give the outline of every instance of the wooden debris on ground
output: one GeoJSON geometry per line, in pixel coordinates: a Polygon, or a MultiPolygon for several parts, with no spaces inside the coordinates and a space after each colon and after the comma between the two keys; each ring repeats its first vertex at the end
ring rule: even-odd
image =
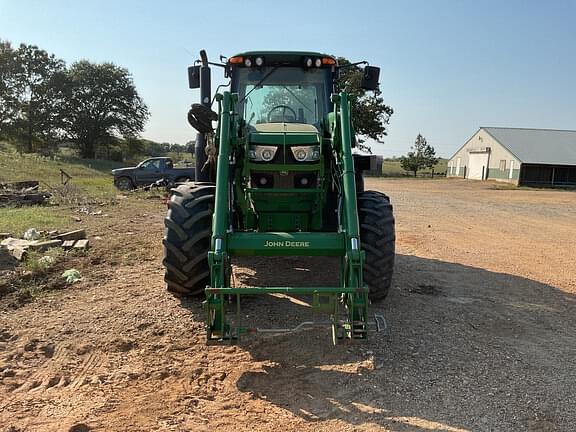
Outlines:
{"type": "Polygon", "coordinates": [[[13,206],[18,206],[37,205],[44,204],[51,195],[48,193],[39,190],[39,181],[21,181],[23,182],[0,183],[0,207],[13,206]]]}
{"type": "Polygon", "coordinates": [[[56,235],[54,238],[64,241],[73,240],[79,240],[86,239],[86,233],[84,229],[77,229],[79,230],[75,230],[60,234],[56,235]]]}
{"type": "Polygon", "coordinates": [[[44,233],[43,238],[36,240],[27,240],[13,237],[9,235],[4,238],[0,238],[0,248],[5,250],[16,259],[20,261],[24,260],[28,251],[44,252],[55,247],[61,247],[66,250],[88,250],[90,246],[89,242],[86,238],[86,231],[82,229],[80,230],[75,230],[60,234],[56,231],[52,231],[48,233],[44,233]]]}

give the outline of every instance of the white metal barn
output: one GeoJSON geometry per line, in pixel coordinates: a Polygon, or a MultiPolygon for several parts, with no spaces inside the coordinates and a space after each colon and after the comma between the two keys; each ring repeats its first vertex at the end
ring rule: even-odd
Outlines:
{"type": "Polygon", "coordinates": [[[447,176],[465,178],[475,180],[494,180],[507,182],[519,185],[562,186],[576,186],[576,131],[563,130],[481,127],[454,155],[448,162],[447,176]]]}

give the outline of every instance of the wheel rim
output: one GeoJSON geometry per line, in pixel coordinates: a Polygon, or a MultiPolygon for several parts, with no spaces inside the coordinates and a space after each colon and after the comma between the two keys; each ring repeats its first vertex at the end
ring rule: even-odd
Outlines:
{"type": "Polygon", "coordinates": [[[117,187],[121,190],[127,190],[131,189],[131,182],[129,179],[125,178],[120,178],[117,182],[117,187]]]}

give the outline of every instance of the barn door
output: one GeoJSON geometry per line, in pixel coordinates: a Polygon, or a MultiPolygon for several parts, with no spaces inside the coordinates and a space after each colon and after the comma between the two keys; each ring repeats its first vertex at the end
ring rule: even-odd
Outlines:
{"type": "Polygon", "coordinates": [[[489,156],[489,152],[478,152],[474,153],[469,153],[469,159],[468,178],[476,180],[483,180],[487,177],[487,173],[489,156]]]}

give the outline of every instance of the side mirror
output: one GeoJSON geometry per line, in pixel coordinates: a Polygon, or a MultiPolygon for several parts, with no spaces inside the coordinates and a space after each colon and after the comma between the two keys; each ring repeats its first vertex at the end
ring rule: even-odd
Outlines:
{"type": "Polygon", "coordinates": [[[188,69],[188,74],[189,88],[191,89],[195,89],[200,88],[200,66],[190,66],[188,69]]]}
{"type": "Polygon", "coordinates": [[[364,69],[364,74],[361,83],[361,88],[365,90],[371,90],[369,91],[377,90],[379,86],[378,79],[379,81],[380,68],[372,66],[366,66],[364,69]]]}

